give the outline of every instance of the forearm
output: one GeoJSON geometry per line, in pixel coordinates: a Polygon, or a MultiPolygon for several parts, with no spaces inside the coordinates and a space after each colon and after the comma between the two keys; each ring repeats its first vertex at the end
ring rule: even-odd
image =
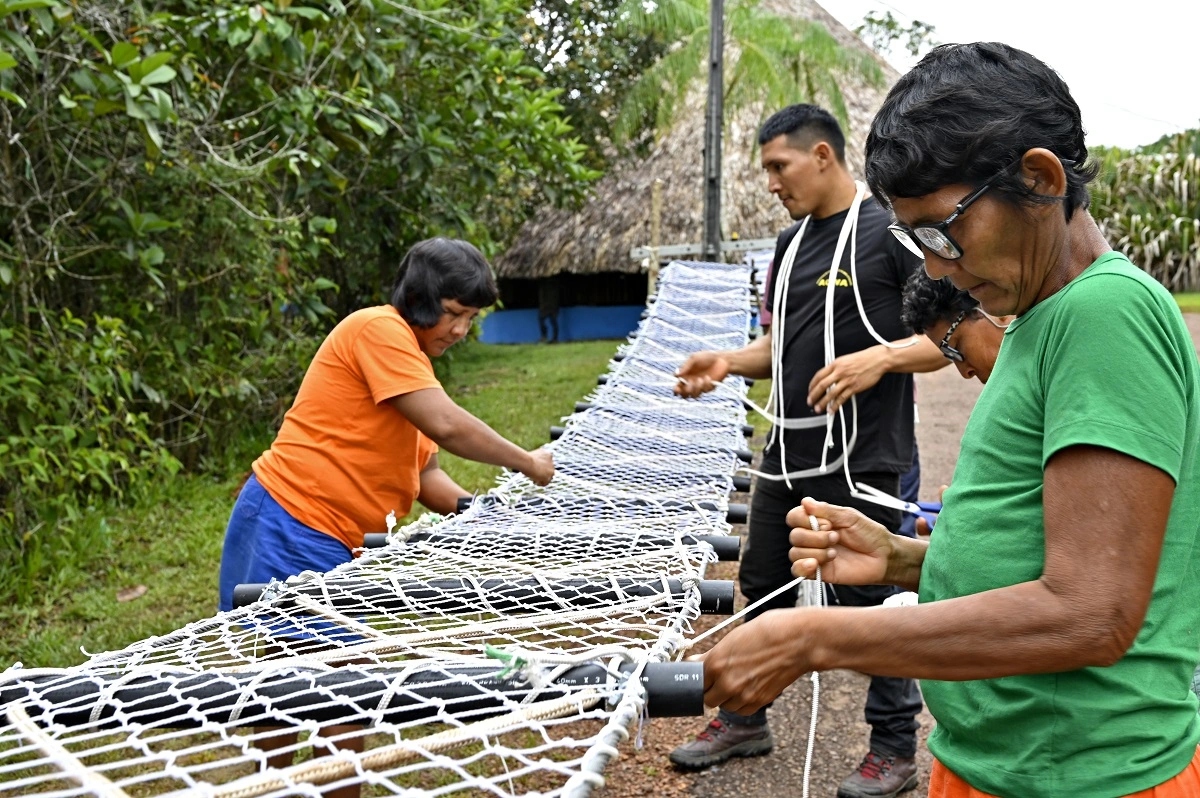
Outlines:
{"type": "Polygon", "coordinates": [[[771,377],[771,334],[767,333],[739,350],[732,350],[719,353],[729,364],[730,373],[755,379],[762,379],[771,377]]]}
{"type": "Polygon", "coordinates": [[[925,335],[914,335],[891,343],[902,344],[915,340],[915,344],[900,347],[877,345],[878,349],[882,350],[886,371],[892,373],[922,373],[935,371],[949,364],[949,360],[943,355],[938,347],[925,335]]]}
{"type": "Polygon", "coordinates": [[[431,436],[440,447],[460,457],[517,471],[528,469],[532,460],[529,453],[504,438],[485,423],[461,408],[454,406],[450,413],[450,423],[436,437],[431,436]]]}
{"type": "Polygon", "coordinates": [[[439,467],[425,469],[420,476],[420,492],[418,496],[418,501],[431,511],[442,514],[456,513],[459,498],[470,495],[470,493],[457,484],[446,472],[439,467]]]}
{"type": "Polygon", "coordinates": [[[1060,596],[1039,580],[969,596],[911,607],[881,608],[838,608],[834,610],[795,610],[795,654],[807,661],[807,670],[850,669],[877,675],[940,680],[984,679],[1031,673],[1057,672],[1111,664],[1112,658],[1103,642],[1113,634],[1107,624],[1083,602],[1060,596]]]}

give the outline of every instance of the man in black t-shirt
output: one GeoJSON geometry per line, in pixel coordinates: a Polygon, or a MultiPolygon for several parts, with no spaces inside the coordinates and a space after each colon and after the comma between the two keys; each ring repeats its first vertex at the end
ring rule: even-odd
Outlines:
{"type": "MultiPolygon", "coordinates": [[[[901,512],[851,495],[844,461],[849,460],[849,478],[894,497],[913,460],[913,372],[932,371],[947,364],[935,345],[923,336],[913,336],[900,320],[903,285],[922,263],[887,231],[891,216],[851,177],[844,160],[844,137],[834,117],[812,105],[793,105],[773,115],[760,130],[761,155],[770,191],[776,194],[796,222],[779,236],[766,301],[773,314],[770,332],[738,351],[696,353],[679,368],[677,394],[696,397],[730,374],[761,378],[772,377],[773,341],[781,342],[775,365],[776,419],[754,490],[747,542],[738,575],[744,596],[751,603],[792,581],[786,514],[806,496],[858,509],[895,532],[901,524],[901,512]]],[[[915,751],[921,696],[914,680],[875,676],[870,680],[865,715],[872,728],[869,754],[839,788],[838,798],[885,797],[916,787],[915,751]]],[[[723,710],[696,739],[672,751],[670,759],[683,767],[707,767],[732,757],[765,754],[774,746],[764,709],[749,717],[723,710]]],[[[826,585],[829,604],[875,606],[898,590],[891,587],[826,585]]],[[[758,607],[751,615],[796,605],[797,587],[758,607]]]]}

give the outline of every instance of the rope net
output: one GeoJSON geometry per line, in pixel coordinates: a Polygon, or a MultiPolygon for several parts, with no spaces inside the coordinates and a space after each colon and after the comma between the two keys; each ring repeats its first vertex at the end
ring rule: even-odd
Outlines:
{"type": "Polygon", "coordinates": [[[429,517],[392,531],[385,544],[325,574],[310,572],[265,586],[246,587],[247,604],[61,671],[14,666],[0,675],[0,795],[316,796],[332,788],[361,785],[363,795],[585,795],[603,782],[600,773],[636,720],[647,714],[691,714],[703,680],[696,665],[673,663],[700,612],[732,612],[732,584],[705,581],[706,568],[718,558],[713,543],[730,534],[728,497],[745,443],[744,382],[691,402],[673,397],[674,371],[692,351],[744,346],[750,328],[750,270],[742,266],[675,262],[661,272],[658,295],[631,339],[619,346],[608,373],[552,444],[558,472],[550,486],[537,487],[521,474],[504,473],[494,488],[455,516],[429,517]],[[689,690],[688,708],[655,697],[656,680],[689,690]]]}

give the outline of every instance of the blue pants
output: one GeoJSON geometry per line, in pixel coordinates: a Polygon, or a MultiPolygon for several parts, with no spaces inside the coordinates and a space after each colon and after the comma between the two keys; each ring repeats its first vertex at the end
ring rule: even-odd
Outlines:
{"type": "Polygon", "coordinates": [[[307,526],[293,518],[252,475],[237,498],[226,532],[221,562],[219,586],[219,610],[224,611],[232,609],[233,589],[240,583],[267,583],[272,579],[283,579],[307,570],[324,573],[353,558],[350,549],[334,537],[307,526]]]}

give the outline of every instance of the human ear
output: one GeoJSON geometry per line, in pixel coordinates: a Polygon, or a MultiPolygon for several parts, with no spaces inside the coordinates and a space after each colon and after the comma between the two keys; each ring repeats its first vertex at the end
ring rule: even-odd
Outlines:
{"type": "Polygon", "coordinates": [[[1060,197],[1066,195],[1067,181],[1063,164],[1056,155],[1047,149],[1038,147],[1028,150],[1022,158],[1021,165],[1022,176],[1030,190],[1037,194],[1049,197],[1060,197]]]}

